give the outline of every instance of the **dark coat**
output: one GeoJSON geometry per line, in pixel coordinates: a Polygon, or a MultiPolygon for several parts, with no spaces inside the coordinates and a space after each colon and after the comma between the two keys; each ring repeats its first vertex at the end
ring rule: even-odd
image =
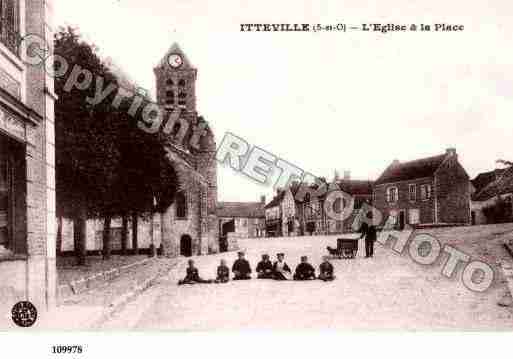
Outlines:
{"type": "Polygon", "coordinates": [[[296,277],[305,278],[310,277],[315,275],[315,269],[311,264],[307,263],[300,263],[296,268],[295,273],[296,277]]]}
{"type": "Polygon", "coordinates": [[[232,267],[232,272],[239,272],[240,275],[247,275],[251,273],[252,271],[249,262],[245,259],[237,259],[234,263],[232,267]]]}
{"type": "Polygon", "coordinates": [[[217,277],[218,279],[225,278],[229,278],[229,269],[227,266],[223,266],[219,265],[217,269],[217,277]]]}
{"type": "Polygon", "coordinates": [[[363,235],[359,238],[363,238],[365,235],[365,240],[375,242],[377,239],[377,231],[375,226],[374,225],[370,225],[370,227],[367,223],[363,222],[360,228],[360,233],[363,235]]]}
{"type": "Polygon", "coordinates": [[[186,270],[186,275],[185,280],[188,281],[196,281],[200,280],[199,273],[197,268],[193,267],[192,268],[188,267],[186,270]]]}
{"type": "Polygon", "coordinates": [[[262,272],[266,273],[268,271],[272,272],[273,270],[273,263],[269,260],[265,261],[260,261],[257,266],[256,269],[256,271],[257,273],[262,272]]]}
{"type": "Polygon", "coordinates": [[[321,263],[319,268],[320,272],[320,275],[332,276],[334,271],[334,269],[331,263],[327,262],[322,262],[324,263],[321,263]]]}

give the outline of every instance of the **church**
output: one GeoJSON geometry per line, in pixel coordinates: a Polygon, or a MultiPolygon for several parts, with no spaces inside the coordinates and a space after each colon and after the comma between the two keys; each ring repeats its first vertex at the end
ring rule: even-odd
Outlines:
{"type": "Polygon", "coordinates": [[[185,54],[177,44],[173,44],[154,70],[156,78],[157,103],[167,114],[164,118],[161,134],[165,139],[167,156],[177,175],[179,184],[175,199],[169,208],[162,213],[162,244],[163,254],[167,256],[183,255],[187,256],[214,253],[219,252],[219,242],[218,223],[216,214],[217,200],[217,177],[216,144],[212,128],[198,113],[196,105],[196,91],[197,69],[193,67],[185,54]],[[197,128],[203,129],[197,144],[193,141],[194,133],[197,128]],[[178,114],[177,117],[170,114],[178,114]]]}

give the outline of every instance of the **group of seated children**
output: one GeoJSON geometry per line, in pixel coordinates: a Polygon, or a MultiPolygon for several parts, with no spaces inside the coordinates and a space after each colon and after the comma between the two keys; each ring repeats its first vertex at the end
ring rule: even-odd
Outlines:
{"type": "MultiPolygon", "coordinates": [[[[319,277],[315,276],[315,269],[308,261],[307,256],[301,256],[301,262],[296,268],[294,275],[292,275],[291,269],[284,260],[285,256],[283,253],[277,253],[277,259],[273,264],[267,254],[262,255],[262,259],[257,265],[256,270],[258,279],[291,280],[313,280],[317,279],[325,281],[331,281],[335,279],[334,270],[332,265],[329,261],[327,256],[323,256],[323,261],[319,267],[319,277]]],[[[194,261],[192,259],[188,261],[189,266],[186,271],[186,277],[177,284],[181,285],[183,284],[206,283],[225,283],[230,280],[229,275],[230,270],[223,258],[217,269],[217,276],[216,280],[205,280],[200,277],[197,269],[194,265],[194,261]]],[[[238,258],[232,266],[233,280],[250,280],[252,271],[250,264],[245,258],[244,252],[238,252],[238,258]]]]}

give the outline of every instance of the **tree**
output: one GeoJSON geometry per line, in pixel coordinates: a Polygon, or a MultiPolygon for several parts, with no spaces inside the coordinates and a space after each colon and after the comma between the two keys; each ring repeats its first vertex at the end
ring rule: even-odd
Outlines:
{"type": "MultiPolygon", "coordinates": [[[[130,100],[126,99],[116,108],[112,104],[116,91],[112,92],[104,101],[98,104],[92,104],[85,99],[94,97],[96,88],[95,83],[86,90],[73,89],[67,92],[65,87],[67,76],[56,78],[55,87],[58,98],[55,109],[56,143],[56,189],[59,216],[68,216],[74,219],[76,238],[75,247],[80,264],[85,262],[85,227],[87,218],[100,218],[104,219],[103,242],[103,252],[105,260],[110,257],[110,225],[113,217],[119,216],[123,217],[122,248],[126,252],[128,227],[128,218],[132,216],[133,234],[133,247],[137,253],[137,219],[139,215],[146,216],[156,211],[165,211],[173,201],[178,187],[177,175],[174,168],[166,156],[166,139],[161,136],[143,131],[137,126],[142,116],[142,109],[149,99],[145,98],[145,102],[134,116],[129,115],[130,100]],[[153,203],[157,200],[156,209],[153,203]]],[[[60,28],[55,37],[55,53],[66,58],[71,68],[78,66],[91,72],[94,79],[103,78],[104,85],[113,84],[118,88],[120,82],[130,85],[126,79],[119,79],[100,58],[96,47],[82,40],[74,28],[60,28]]],[[[133,84],[129,91],[138,87],[133,84]]]]}
{"type": "MultiPolygon", "coordinates": [[[[55,78],[55,90],[58,97],[55,107],[56,165],[56,189],[60,215],[68,215],[74,220],[76,236],[76,249],[80,265],[85,262],[85,227],[87,218],[100,215],[110,215],[115,206],[116,199],[111,189],[117,181],[117,171],[120,153],[116,145],[116,139],[120,118],[119,113],[110,105],[108,99],[97,105],[90,104],[86,99],[94,96],[95,86],[82,90],[74,88],[68,91],[65,87],[68,76],[55,78]]],[[[81,40],[75,30],[69,27],[60,29],[55,36],[55,53],[64,57],[71,67],[78,66],[91,72],[95,78],[102,76],[106,83],[117,83],[115,78],[102,63],[95,47],[81,40]]]]}

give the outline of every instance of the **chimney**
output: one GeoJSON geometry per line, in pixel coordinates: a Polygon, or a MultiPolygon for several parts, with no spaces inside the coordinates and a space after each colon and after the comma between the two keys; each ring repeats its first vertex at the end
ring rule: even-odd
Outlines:
{"type": "Polygon", "coordinates": [[[265,205],[266,203],[266,196],[264,195],[263,194],[260,198],[260,200],[261,204],[265,205]]]}
{"type": "Polygon", "coordinates": [[[400,161],[398,159],[394,159],[393,163],[391,164],[394,166],[396,166],[400,164],[400,161]]]}
{"type": "Polygon", "coordinates": [[[456,148],[449,148],[446,150],[446,154],[449,156],[457,156],[457,153],[456,148]]]}
{"type": "Polygon", "coordinates": [[[351,180],[351,171],[347,170],[345,171],[344,172],[344,180],[351,180]]]}

